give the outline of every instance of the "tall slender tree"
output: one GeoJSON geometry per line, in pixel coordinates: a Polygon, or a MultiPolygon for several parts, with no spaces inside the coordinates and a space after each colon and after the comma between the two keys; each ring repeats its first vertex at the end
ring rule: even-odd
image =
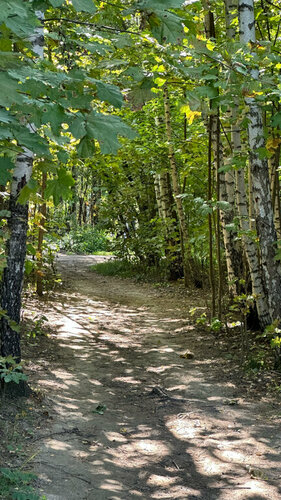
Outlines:
{"type": "MultiPolygon", "coordinates": [[[[247,114],[248,122],[248,135],[250,156],[249,159],[257,233],[259,240],[261,259],[263,283],[267,292],[269,315],[271,321],[281,317],[281,282],[280,265],[276,258],[277,240],[272,206],[270,192],[270,185],[267,159],[261,157],[260,152],[265,146],[263,120],[261,107],[254,97],[246,95],[245,100],[249,110],[247,114]]],[[[240,40],[252,48],[253,61],[255,57],[254,47],[256,43],[255,20],[254,4],[253,0],[239,0],[238,7],[239,14],[240,40]]],[[[258,66],[254,63],[253,67],[249,71],[250,77],[254,80],[258,80],[259,76],[259,71],[258,66]]],[[[259,318],[263,327],[268,323],[268,315],[259,318]]]]}
{"type": "MultiPolygon", "coordinates": [[[[32,151],[24,146],[22,152],[17,157],[12,179],[9,208],[10,212],[9,223],[9,238],[7,246],[7,264],[3,273],[1,287],[1,303],[2,309],[6,311],[6,316],[1,319],[1,353],[3,357],[11,355],[20,361],[21,353],[19,335],[17,329],[14,325],[20,323],[21,298],[26,250],[26,243],[28,224],[28,203],[22,204],[18,202],[19,195],[22,189],[30,180],[32,173],[34,155],[32,151]]],[[[44,55],[44,38],[43,27],[44,13],[41,11],[36,11],[36,15],[41,24],[30,38],[32,49],[37,58],[43,59],[44,55]]],[[[28,117],[25,117],[25,124],[31,133],[35,132],[35,125],[28,122],[28,117]]]]}

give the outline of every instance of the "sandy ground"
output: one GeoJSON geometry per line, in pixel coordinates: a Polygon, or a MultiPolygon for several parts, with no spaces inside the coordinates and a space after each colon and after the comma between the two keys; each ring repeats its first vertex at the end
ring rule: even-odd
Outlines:
{"type": "Polygon", "coordinates": [[[200,305],[200,299],[193,291],[187,299],[169,294],[149,285],[136,284],[129,280],[103,277],[89,271],[90,264],[104,259],[100,257],[59,255],[58,266],[67,287],[57,294],[54,301],[43,302],[39,307],[57,333],[48,339],[48,361],[41,356],[30,366],[31,376],[46,394],[43,401],[47,416],[45,425],[38,430],[37,441],[41,446],[33,462],[35,471],[39,475],[41,492],[50,500],[122,500],[173,499],[236,500],[241,499],[276,500],[281,498],[281,442],[280,405],[265,398],[252,399],[226,374],[228,361],[223,360],[214,345],[214,336],[196,330],[187,318],[189,307],[200,305]],[[179,356],[188,350],[195,354],[191,360],[179,356]]]}

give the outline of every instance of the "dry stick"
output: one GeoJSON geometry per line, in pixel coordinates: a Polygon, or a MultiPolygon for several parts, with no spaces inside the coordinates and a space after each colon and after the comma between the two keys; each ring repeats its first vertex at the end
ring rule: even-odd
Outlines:
{"type": "Polygon", "coordinates": [[[48,467],[49,467],[57,469],[59,468],[59,471],[64,473],[70,476],[78,479],[88,484],[92,484],[92,482],[78,475],[72,473],[63,469],[61,465],[60,464],[56,465],[52,465],[51,463],[43,461],[40,461],[36,463],[38,463],[46,465],[48,467]]]}
{"type": "Polygon", "coordinates": [[[95,28],[98,31],[107,31],[115,33],[127,33],[136,35],[141,36],[142,34],[143,33],[130,31],[129,30],[116,28],[108,26],[100,25],[99,27],[97,24],[90,22],[85,22],[77,20],[73,20],[65,18],[49,18],[44,20],[44,24],[45,23],[53,21],[64,22],[75,24],[82,25],[95,28]]]}
{"type": "MultiPolygon", "coordinates": [[[[56,435],[70,434],[74,434],[83,437],[83,435],[80,431],[79,429],[74,427],[73,429],[66,429],[64,430],[51,433],[40,436],[35,437],[37,438],[32,439],[32,442],[38,441],[38,440],[50,438],[56,435]]],[[[91,434],[93,435],[86,434],[88,435],[84,437],[86,437],[96,436],[96,434],[91,434]]]]}

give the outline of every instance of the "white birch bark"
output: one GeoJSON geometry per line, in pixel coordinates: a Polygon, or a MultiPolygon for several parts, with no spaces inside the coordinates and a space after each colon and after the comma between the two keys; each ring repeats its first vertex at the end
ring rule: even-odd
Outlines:
{"type": "MultiPolygon", "coordinates": [[[[239,169],[231,172],[235,182],[235,202],[239,218],[239,222],[241,234],[242,247],[248,263],[253,293],[256,297],[256,306],[259,319],[261,326],[264,326],[270,322],[270,318],[268,308],[268,304],[263,285],[261,268],[259,258],[258,247],[249,235],[251,228],[249,214],[245,178],[245,173],[243,169],[239,169]]],[[[239,100],[237,96],[234,99],[234,107],[230,107],[231,129],[231,143],[233,156],[239,155],[241,151],[241,137],[240,126],[238,119],[239,100]]],[[[235,20],[237,16],[238,0],[225,0],[226,30],[226,34],[229,41],[234,40],[236,35],[237,30],[235,20]]],[[[227,195],[232,198],[232,190],[227,195]]]]}
{"type": "MultiPolygon", "coordinates": [[[[228,286],[230,295],[233,296],[237,295],[237,289],[236,282],[240,276],[242,265],[242,256],[236,240],[236,236],[234,231],[227,228],[233,221],[235,214],[235,186],[233,172],[217,172],[224,165],[224,149],[221,139],[219,146],[219,158],[218,153],[217,137],[220,136],[217,129],[220,127],[219,110],[213,110],[210,102],[211,111],[215,112],[212,121],[212,146],[215,166],[217,173],[217,180],[220,184],[219,190],[220,194],[220,200],[228,203],[228,210],[218,210],[222,231],[225,253],[225,258],[227,270],[228,286]]],[[[215,28],[213,15],[208,4],[206,2],[206,9],[208,12],[205,17],[205,30],[207,38],[215,38],[215,28]]],[[[233,9],[232,0],[229,0],[230,3],[228,16],[231,17],[231,10],[233,9]]]]}
{"type": "MultiPolygon", "coordinates": [[[[28,205],[22,205],[16,202],[21,190],[31,178],[34,154],[30,150],[24,147],[23,152],[18,155],[14,171],[11,185],[10,202],[10,211],[9,228],[10,234],[7,246],[7,264],[3,274],[1,286],[1,305],[2,309],[6,310],[9,319],[19,323],[20,321],[21,297],[26,251],[26,240],[28,225],[28,205]]],[[[19,334],[10,327],[9,321],[3,318],[1,324],[1,353],[3,357],[11,355],[19,361],[21,356],[19,334]]],[[[30,39],[33,51],[39,58],[43,58],[44,44],[43,25],[35,29],[34,34],[30,39]]],[[[45,15],[40,11],[36,11],[36,15],[41,22],[45,15]]],[[[27,125],[31,132],[35,130],[34,125],[27,125]]]]}
{"type": "MultiPolygon", "coordinates": [[[[265,146],[263,125],[261,108],[254,98],[246,98],[245,100],[249,110],[247,115],[248,121],[248,135],[250,154],[250,166],[252,186],[253,198],[256,221],[257,234],[259,239],[262,270],[262,277],[268,299],[269,314],[271,321],[281,316],[281,284],[280,265],[275,261],[276,243],[277,240],[270,194],[268,164],[266,159],[261,159],[259,155],[259,149],[265,146]]],[[[255,25],[254,4],[253,0],[239,0],[238,9],[239,15],[240,37],[241,41],[245,43],[256,43],[255,25]]],[[[259,78],[259,70],[255,68],[250,71],[250,76],[254,79],[259,78]]]]}
{"type": "Polygon", "coordinates": [[[270,176],[271,192],[272,202],[274,214],[274,219],[277,236],[278,240],[281,239],[281,232],[280,209],[280,191],[279,170],[278,172],[280,153],[280,146],[268,161],[269,167],[270,176]]]}
{"type": "MultiPolygon", "coordinates": [[[[235,172],[236,186],[236,203],[238,211],[242,243],[243,247],[249,267],[250,276],[252,285],[252,292],[256,298],[256,304],[258,316],[261,327],[265,327],[271,320],[269,313],[268,303],[263,284],[262,275],[257,244],[253,240],[250,236],[251,229],[249,219],[247,195],[245,181],[245,175],[243,170],[240,169],[235,172]]],[[[241,139],[239,125],[235,120],[232,126],[232,145],[234,155],[239,153],[241,150],[241,139]]],[[[236,117],[236,111],[233,111],[233,121],[236,117]]]]}
{"type": "Polygon", "coordinates": [[[163,215],[161,199],[160,190],[160,175],[156,173],[154,177],[154,183],[155,193],[158,211],[159,217],[162,220],[164,220],[164,216],[163,215]]]}

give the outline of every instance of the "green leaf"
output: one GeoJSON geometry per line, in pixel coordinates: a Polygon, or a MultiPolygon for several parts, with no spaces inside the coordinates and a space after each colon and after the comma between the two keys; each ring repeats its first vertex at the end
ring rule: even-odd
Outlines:
{"type": "Polygon", "coordinates": [[[16,121],[15,117],[10,114],[6,109],[0,109],[0,122],[5,123],[15,123],[16,121]]]}
{"type": "Polygon", "coordinates": [[[30,179],[27,183],[21,190],[17,202],[23,205],[24,205],[27,203],[31,195],[32,194],[36,193],[39,188],[38,183],[36,180],[32,179],[30,179]]]}
{"type": "Polygon", "coordinates": [[[0,95],[0,105],[4,107],[8,107],[14,103],[21,104],[23,101],[23,96],[19,92],[19,86],[16,80],[12,78],[6,73],[0,71],[0,86],[1,90],[0,95]]]}
{"type": "Polygon", "coordinates": [[[279,112],[277,113],[273,116],[271,120],[272,126],[277,127],[281,125],[281,113],[279,112]]]}
{"type": "Polygon", "coordinates": [[[12,330],[18,333],[20,332],[21,328],[19,324],[15,321],[11,320],[9,320],[9,325],[12,330]]]}
{"type": "Polygon", "coordinates": [[[132,104],[133,108],[137,108],[141,107],[148,101],[152,99],[155,99],[155,94],[150,90],[153,88],[154,84],[152,78],[145,77],[141,82],[141,83],[137,85],[132,87],[131,89],[128,93],[128,99],[131,104],[132,104]]]}
{"type": "Polygon", "coordinates": [[[32,133],[25,127],[13,127],[13,133],[15,138],[20,146],[24,146],[34,153],[40,156],[50,156],[50,154],[47,141],[38,134],[36,132],[32,133]]]}
{"type": "Polygon", "coordinates": [[[144,76],[144,73],[142,69],[137,66],[132,66],[134,67],[130,67],[121,74],[129,76],[136,81],[140,81],[143,80],[144,76]]]}
{"type": "Polygon", "coordinates": [[[97,10],[95,5],[92,0],[72,0],[73,7],[74,7],[76,11],[80,12],[81,11],[87,12],[91,14],[94,14],[96,11],[97,10]]]}
{"type": "Polygon", "coordinates": [[[34,269],[35,264],[34,262],[30,260],[26,260],[25,263],[25,273],[28,277],[31,274],[34,269]]]}
{"type": "Polygon", "coordinates": [[[69,155],[67,151],[63,151],[63,150],[57,153],[58,160],[62,163],[66,164],[69,158],[69,155]]]}
{"type": "Polygon", "coordinates": [[[37,249],[33,244],[29,243],[26,246],[27,253],[30,255],[31,255],[35,256],[37,251],[37,249]]]}
{"type": "Polygon", "coordinates": [[[14,165],[10,158],[3,156],[5,157],[0,157],[0,185],[1,185],[5,186],[8,181],[11,180],[12,176],[12,171],[14,167],[14,165]]]}
{"type": "Polygon", "coordinates": [[[130,139],[134,139],[136,135],[135,131],[121,120],[120,118],[114,115],[108,115],[97,113],[93,111],[88,117],[86,124],[87,135],[91,138],[95,138],[99,142],[102,154],[116,154],[120,146],[117,137],[118,134],[122,136],[128,137],[130,139]]]}
{"type": "Polygon", "coordinates": [[[103,101],[106,101],[116,107],[121,108],[123,104],[123,98],[122,93],[121,93],[119,88],[114,85],[112,85],[96,80],[95,83],[96,83],[97,91],[98,98],[103,101]]]}
{"type": "Polygon", "coordinates": [[[183,29],[181,18],[174,14],[167,11],[162,12],[157,10],[155,13],[149,16],[149,23],[151,31],[154,37],[161,43],[169,43],[176,44],[180,41],[184,34],[183,29]]]}
{"type": "Polygon", "coordinates": [[[184,0],[141,0],[137,5],[139,10],[147,9],[148,10],[164,10],[172,8],[180,8],[181,6],[184,2],[184,0]]]}
{"type": "Polygon", "coordinates": [[[1,220],[3,218],[9,218],[11,216],[11,212],[8,210],[0,210],[0,216],[1,220]]]}
{"type": "Polygon", "coordinates": [[[15,17],[10,16],[5,22],[6,26],[12,31],[19,37],[24,38],[24,37],[28,37],[34,33],[35,28],[38,24],[37,18],[25,20],[23,19],[19,16],[13,16],[15,17]]]}
{"type": "Polygon", "coordinates": [[[80,139],[84,137],[86,135],[85,118],[82,114],[78,113],[80,114],[77,113],[76,117],[73,119],[71,124],[69,128],[69,130],[76,139],[80,139]]]}
{"type": "Polygon", "coordinates": [[[13,138],[13,134],[10,128],[4,127],[5,126],[0,126],[0,139],[11,139],[13,138]]]}
{"type": "Polygon", "coordinates": [[[60,7],[64,2],[66,0],[49,0],[52,6],[56,8],[56,7],[60,7]]]}
{"type": "Polygon", "coordinates": [[[81,139],[79,145],[78,143],[77,152],[78,156],[83,159],[92,157],[95,151],[95,142],[88,137],[86,136],[81,139]]]}
{"type": "Polygon", "coordinates": [[[229,211],[231,208],[231,206],[229,202],[225,201],[217,201],[216,205],[218,206],[216,207],[223,211],[229,211]]]}
{"type": "Polygon", "coordinates": [[[65,200],[71,198],[72,194],[71,188],[75,183],[75,181],[69,172],[64,168],[59,168],[57,172],[57,179],[48,180],[45,195],[46,198],[53,197],[54,204],[57,206],[60,203],[61,199],[65,200]]]}
{"type": "Polygon", "coordinates": [[[66,119],[66,114],[64,108],[58,104],[50,104],[47,108],[46,112],[43,113],[42,122],[44,124],[50,123],[51,128],[53,132],[55,135],[59,135],[60,130],[62,123],[66,122],[67,118],[66,119]]]}

